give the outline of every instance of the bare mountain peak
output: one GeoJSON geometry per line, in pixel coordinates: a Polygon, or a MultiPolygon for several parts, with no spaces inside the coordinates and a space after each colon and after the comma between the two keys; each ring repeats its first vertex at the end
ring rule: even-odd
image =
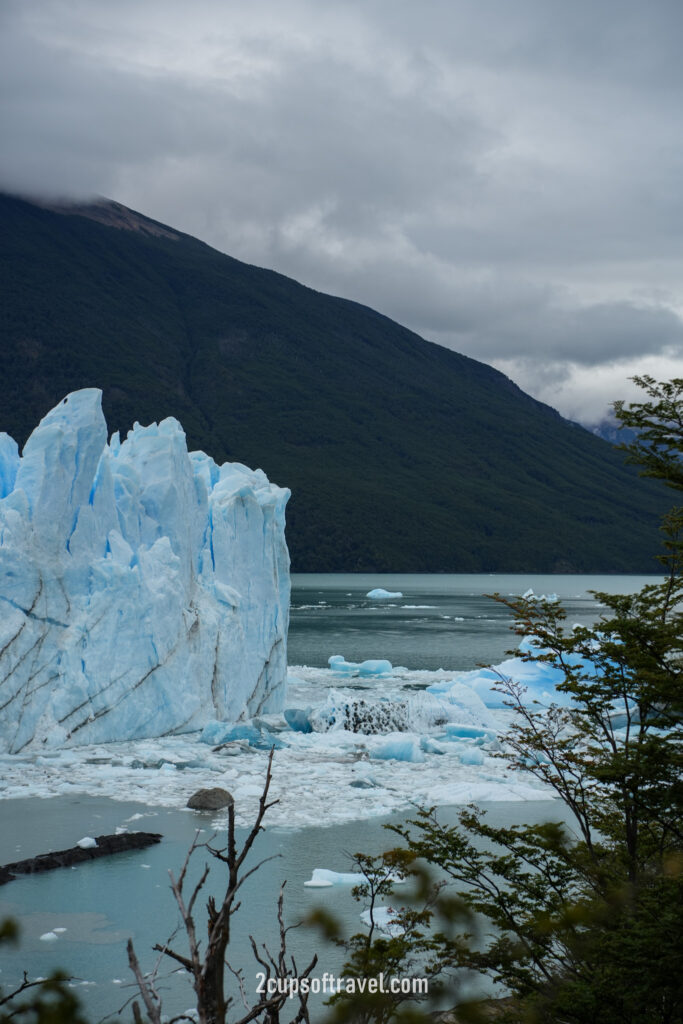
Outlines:
{"type": "Polygon", "coordinates": [[[177,239],[179,235],[163,225],[136,212],[115,201],[104,197],[91,201],[84,202],[64,200],[39,200],[36,204],[57,213],[72,216],[81,216],[118,229],[142,233],[147,235],[177,239]]]}

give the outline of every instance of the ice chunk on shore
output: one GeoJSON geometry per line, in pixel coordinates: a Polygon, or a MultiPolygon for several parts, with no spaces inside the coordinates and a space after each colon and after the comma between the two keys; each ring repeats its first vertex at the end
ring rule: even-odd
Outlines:
{"type": "Polygon", "coordinates": [[[381,588],[374,588],[366,594],[366,597],[372,599],[400,598],[404,597],[402,592],[391,592],[381,588]]]}
{"type": "Polygon", "coordinates": [[[270,484],[263,472],[235,464],[218,465],[203,452],[188,453],[184,432],[175,418],[131,430],[123,443],[115,434],[108,445],[99,389],[84,389],[68,396],[42,420],[26,443],[20,460],[6,434],[0,441],[0,575],[0,677],[4,679],[0,729],[0,744],[11,754],[36,745],[71,745],[167,735],[201,728],[211,719],[232,721],[282,709],[286,671],[286,641],[289,606],[289,560],[284,537],[284,508],[290,492],[270,484]]]}
{"type": "Polygon", "coordinates": [[[96,848],[98,844],[96,840],[92,837],[86,836],[79,840],[76,844],[76,846],[82,849],[87,849],[96,848]]]}

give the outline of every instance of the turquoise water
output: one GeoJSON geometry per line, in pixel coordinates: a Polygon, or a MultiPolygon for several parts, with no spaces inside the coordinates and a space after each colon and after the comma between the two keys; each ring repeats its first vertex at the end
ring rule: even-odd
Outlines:
{"type": "MultiPolygon", "coordinates": [[[[20,981],[24,968],[33,976],[46,975],[59,966],[74,976],[73,986],[94,1019],[117,1014],[134,992],[126,955],[126,940],[132,937],[143,969],[150,970],[156,961],[153,944],[165,941],[180,923],[169,884],[169,869],[177,876],[197,827],[211,827],[204,814],[160,809],[137,821],[134,827],[163,833],[164,842],[149,849],[17,880],[0,889],[0,918],[9,915],[19,920],[22,936],[19,948],[3,952],[0,984],[8,990],[20,981]],[[39,936],[56,928],[65,928],[56,943],[44,943],[39,936]]],[[[244,886],[241,909],[235,918],[228,960],[244,969],[246,992],[254,994],[257,966],[249,950],[249,934],[277,950],[275,907],[280,887],[285,880],[286,921],[292,925],[306,917],[314,906],[322,906],[340,920],[348,934],[361,930],[360,907],[352,900],[348,886],[309,890],[303,884],[318,866],[340,871],[353,871],[350,855],[359,850],[376,854],[392,845],[392,837],[381,828],[386,821],[404,821],[402,816],[301,831],[267,830],[258,840],[248,866],[275,854],[244,886]]],[[[133,813],[149,814],[145,805],[119,802],[92,797],[7,801],[2,810],[3,828],[0,844],[0,863],[73,844],[75,836],[110,833],[133,813]]],[[[306,927],[290,932],[289,948],[300,966],[318,954],[317,977],[327,971],[340,974],[344,954],[306,927]]],[[[554,801],[521,804],[493,803],[487,805],[490,817],[503,825],[519,821],[521,807],[528,822],[561,817],[561,807],[554,801]]],[[[193,1005],[189,981],[168,962],[162,972],[165,1010],[178,1014],[193,1005]]],[[[220,898],[223,876],[218,864],[213,864],[206,892],[220,898]]],[[[208,858],[199,851],[189,878],[194,879],[208,858]]],[[[454,820],[457,809],[445,809],[442,815],[445,821],[454,820]]],[[[180,936],[174,945],[185,952],[180,936]]]]}
{"type": "MultiPolygon", "coordinates": [[[[72,845],[83,836],[110,833],[134,814],[144,815],[128,827],[163,833],[163,843],[150,849],[39,876],[22,878],[0,889],[0,917],[11,915],[19,919],[23,938],[18,950],[3,949],[0,985],[8,989],[26,968],[32,976],[44,975],[57,966],[67,967],[94,1020],[116,1012],[131,995],[125,949],[126,938],[132,937],[145,970],[154,966],[153,943],[166,940],[178,923],[167,870],[178,872],[197,827],[210,829],[210,818],[196,813],[90,797],[69,796],[47,800],[32,798],[0,803],[0,864],[72,845]],[[65,928],[55,943],[45,944],[39,936],[56,928],[65,928]]],[[[412,669],[467,669],[499,660],[514,642],[506,609],[487,598],[486,594],[518,595],[531,587],[538,593],[556,593],[566,604],[569,622],[594,622],[602,610],[588,592],[591,588],[622,593],[638,589],[647,581],[645,577],[507,576],[297,575],[293,579],[289,664],[325,667],[331,653],[356,661],[380,657],[412,669]],[[402,598],[376,602],[365,597],[374,586],[402,592],[402,598]]],[[[360,929],[359,910],[346,888],[306,889],[303,884],[315,867],[351,871],[348,855],[356,851],[378,852],[389,843],[380,819],[295,831],[270,829],[261,837],[252,862],[276,854],[246,886],[231,945],[231,961],[245,970],[246,990],[253,993],[257,969],[249,950],[248,935],[273,944],[275,937],[275,905],[280,885],[286,880],[287,921],[294,923],[320,902],[338,916],[351,932],[360,929]]],[[[303,928],[291,933],[291,949],[300,965],[317,952],[321,959],[316,972],[339,971],[344,956],[303,928]]],[[[489,803],[488,811],[494,822],[539,821],[562,814],[556,802],[489,803]]],[[[166,1011],[178,1014],[193,1004],[188,980],[166,968],[164,986],[166,1011]]],[[[207,891],[221,895],[218,865],[213,870],[207,891]]],[[[443,809],[446,818],[453,818],[458,809],[443,809]]],[[[197,855],[196,871],[207,858],[197,855]]]]}

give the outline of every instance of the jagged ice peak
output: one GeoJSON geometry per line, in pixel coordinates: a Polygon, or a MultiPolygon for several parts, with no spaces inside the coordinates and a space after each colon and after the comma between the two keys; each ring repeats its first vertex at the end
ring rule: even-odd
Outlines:
{"type": "Polygon", "coordinates": [[[183,427],[172,417],[145,427],[136,424],[122,443],[116,433],[109,441],[98,388],[72,392],[41,420],[20,454],[15,440],[0,432],[0,747],[9,751],[160,736],[202,728],[210,720],[234,721],[283,707],[290,584],[289,561],[284,532],[288,490],[271,484],[263,472],[236,463],[219,466],[204,452],[188,452],[183,427]]]}

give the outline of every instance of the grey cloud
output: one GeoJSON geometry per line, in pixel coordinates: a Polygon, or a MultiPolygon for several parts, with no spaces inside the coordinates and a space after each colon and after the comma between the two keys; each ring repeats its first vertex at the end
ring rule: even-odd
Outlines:
{"type": "Polygon", "coordinates": [[[4,5],[0,81],[3,152],[0,182],[6,189],[74,195],[105,194],[201,238],[241,259],[273,267],[318,288],[368,303],[439,343],[519,369],[520,381],[546,395],[551,384],[523,369],[541,360],[557,382],[597,366],[609,389],[609,370],[635,358],[681,358],[681,268],[683,144],[679,132],[683,69],[678,50],[683,11],[673,0],[646,7],[636,0],[577,1],[551,0],[435,0],[427,4],[293,0],[245,5],[233,0],[197,0],[191,11],[179,0],[123,0],[115,6],[99,0],[10,0],[4,5]]]}

